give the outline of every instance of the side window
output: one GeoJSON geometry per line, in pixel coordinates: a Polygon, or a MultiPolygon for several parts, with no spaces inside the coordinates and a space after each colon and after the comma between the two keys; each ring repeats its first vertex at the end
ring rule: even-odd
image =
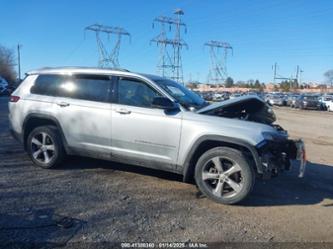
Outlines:
{"type": "Polygon", "coordinates": [[[61,83],[65,80],[63,75],[39,75],[36,80],[33,86],[31,87],[30,92],[34,94],[44,95],[53,96],[57,96],[59,87],[61,83]]]}
{"type": "Polygon", "coordinates": [[[127,78],[119,78],[118,85],[118,103],[121,104],[133,106],[144,107],[150,108],[152,104],[154,98],[158,96],[161,96],[157,91],[153,89],[145,83],[141,81],[135,79],[127,78]]]}
{"type": "Polygon", "coordinates": [[[75,75],[71,77],[73,78],[69,78],[65,81],[59,86],[59,96],[85,100],[101,102],[108,102],[109,98],[110,80],[108,76],[92,75],[75,75]]]}

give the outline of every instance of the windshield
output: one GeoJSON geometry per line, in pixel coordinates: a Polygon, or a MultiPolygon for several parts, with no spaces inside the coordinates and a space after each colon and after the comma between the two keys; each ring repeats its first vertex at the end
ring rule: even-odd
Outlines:
{"type": "Polygon", "coordinates": [[[180,84],[174,81],[167,79],[159,79],[154,81],[169,94],[183,106],[188,109],[188,108],[193,107],[196,109],[199,109],[209,104],[202,98],[197,94],[188,89],[180,84]]]}

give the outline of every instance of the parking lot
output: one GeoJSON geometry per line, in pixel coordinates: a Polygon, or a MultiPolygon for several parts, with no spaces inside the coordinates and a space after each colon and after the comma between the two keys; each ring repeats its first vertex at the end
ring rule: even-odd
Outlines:
{"type": "Polygon", "coordinates": [[[4,244],[10,241],[58,243],[63,245],[69,242],[142,241],[200,241],[209,242],[218,241],[237,242],[260,241],[333,242],[333,113],[292,109],[285,107],[275,107],[279,125],[287,129],[292,138],[304,138],[309,162],[305,178],[297,178],[298,168],[295,164],[292,171],[268,181],[258,181],[252,194],[242,205],[232,206],[221,205],[202,197],[194,185],[182,183],[181,176],[165,172],[99,160],[75,157],[69,158],[62,167],[52,170],[44,170],[34,167],[22,148],[9,134],[7,115],[7,98],[0,98],[0,243],[4,244]],[[68,218],[69,224],[63,224],[63,218],[68,218]]]}

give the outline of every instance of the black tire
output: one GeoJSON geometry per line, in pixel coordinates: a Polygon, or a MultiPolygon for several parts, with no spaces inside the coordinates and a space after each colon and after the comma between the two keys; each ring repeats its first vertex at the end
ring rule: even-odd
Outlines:
{"type": "Polygon", "coordinates": [[[248,161],[241,151],[227,147],[216,147],[205,152],[199,159],[195,168],[195,180],[198,187],[202,193],[211,199],[219,203],[226,204],[235,204],[240,202],[246,198],[252,190],[255,182],[255,175],[253,167],[248,162],[248,161]],[[234,165],[239,171],[229,175],[227,178],[223,179],[223,175],[214,170],[215,166],[218,161],[221,163],[224,173],[228,172],[234,165]],[[221,178],[213,179],[208,179],[204,180],[203,178],[208,176],[208,174],[212,175],[217,174],[221,178]],[[237,184],[237,191],[233,189],[229,183],[233,185],[237,184]],[[222,190],[218,191],[218,184],[222,185],[222,190]]]}
{"type": "Polygon", "coordinates": [[[28,136],[26,144],[27,151],[31,159],[36,166],[46,169],[54,168],[62,162],[65,156],[65,153],[59,132],[55,126],[41,126],[32,130],[28,136]],[[44,134],[46,134],[45,139],[45,149],[43,145],[44,138],[44,134]],[[42,144],[37,146],[35,139],[42,144]],[[48,158],[45,157],[45,150],[46,152],[48,158]],[[38,154],[38,156],[33,156],[38,154]]]}

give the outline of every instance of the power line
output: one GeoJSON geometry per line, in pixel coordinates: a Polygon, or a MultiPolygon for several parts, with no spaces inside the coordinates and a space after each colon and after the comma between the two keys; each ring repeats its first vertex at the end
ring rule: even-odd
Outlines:
{"type": "Polygon", "coordinates": [[[98,49],[99,53],[99,57],[98,66],[101,67],[112,67],[117,68],[120,66],[119,61],[119,53],[120,49],[121,39],[122,36],[126,36],[130,37],[130,33],[125,30],[124,28],[118,27],[114,27],[97,24],[93,24],[85,28],[85,30],[91,31],[95,32],[98,49]],[[116,35],[116,41],[112,49],[113,50],[108,50],[106,45],[103,41],[101,37],[101,33],[107,34],[106,35],[109,41],[112,34],[116,35]]]}

